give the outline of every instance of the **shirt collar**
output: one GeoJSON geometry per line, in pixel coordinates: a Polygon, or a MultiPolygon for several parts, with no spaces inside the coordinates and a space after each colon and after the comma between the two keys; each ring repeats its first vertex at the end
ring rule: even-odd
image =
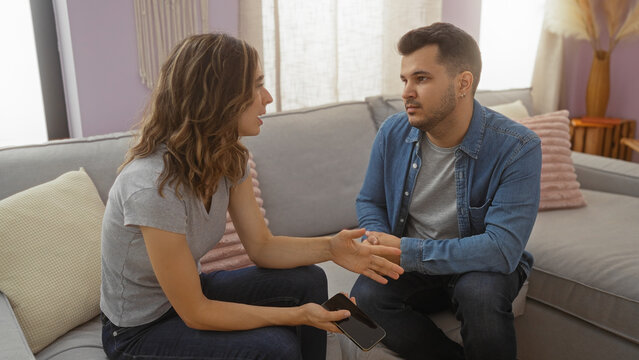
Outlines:
{"type": "Polygon", "coordinates": [[[460,146],[460,149],[466,153],[472,158],[477,159],[483,140],[486,127],[486,115],[483,106],[476,100],[474,100],[473,107],[473,114],[468,129],[460,146]]]}

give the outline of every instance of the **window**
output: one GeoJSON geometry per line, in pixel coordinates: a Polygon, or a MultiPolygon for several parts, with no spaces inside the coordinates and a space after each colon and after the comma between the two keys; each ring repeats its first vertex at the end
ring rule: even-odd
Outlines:
{"type": "Polygon", "coordinates": [[[3,45],[3,54],[0,58],[0,110],[0,146],[16,145],[43,142],[47,140],[47,134],[35,43],[34,32],[32,24],[31,10],[29,1],[0,1],[0,41],[3,45]]]}
{"type": "Polygon", "coordinates": [[[297,0],[262,0],[262,27],[264,51],[264,69],[267,88],[274,97],[274,103],[267,107],[267,112],[279,111],[344,101],[363,100],[366,96],[401,93],[402,85],[398,75],[400,57],[395,48],[396,42],[407,30],[441,20],[441,0],[405,0],[401,1],[379,0],[350,0],[346,1],[328,0],[301,1],[297,0]]]}
{"type": "Polygon", "coordinates": [[[531,86],[532,77],[539,39],[541,32],[543,20],[545,0],[514,1],[510,0],[482,0],[482,6],[479,44],[482,54],[483,66],[479,89],[494,90],[514,88],[526,88],[531,86]]]}

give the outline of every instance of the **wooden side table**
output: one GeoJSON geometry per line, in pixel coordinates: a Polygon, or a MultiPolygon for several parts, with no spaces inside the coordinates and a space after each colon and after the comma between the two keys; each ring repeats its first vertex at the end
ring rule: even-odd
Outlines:
{"type": "Polygon", "coordinates": [[[575,118],[571,120],[571,125],[570,129],[572,150],[592,154],[621,159],[631,161],[632,149],[625,144],[621,142],[621,138],[627,138],[634,139],[635,128],[636,124],[635,120],[610,118],[575,118]]]}

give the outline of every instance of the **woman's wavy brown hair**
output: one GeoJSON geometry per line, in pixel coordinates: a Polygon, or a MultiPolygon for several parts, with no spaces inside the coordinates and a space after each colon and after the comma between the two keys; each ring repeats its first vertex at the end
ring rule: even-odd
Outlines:
{"type": "Polygon", "coordinates": [[[175,47],[161,69],[158,81],[140,124],[135,145],[129,150],[120,170],[136,158],[143,158],[155,152],[164,143],[167,151],[163,154],[164,168],[158,179],[160,196],[165,185],[174,187],[176,194],[181,197],[181,186],[187,189],[203,200],[209,199],[216,191],[219,180],[224,176],[235,183],[244,176],[249,152],[239,141],[238,124],[239,117],[251,104],[254,98],[255,78],[259,60],[256,50],[245,42],[225,34],[203,34],[187,37],[175,47]]]}

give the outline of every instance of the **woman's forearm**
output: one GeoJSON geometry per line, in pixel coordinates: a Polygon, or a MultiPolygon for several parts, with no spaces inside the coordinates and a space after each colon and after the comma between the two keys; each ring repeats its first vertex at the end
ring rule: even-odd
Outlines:
{"type": "Polygon", "coordinates": [[[247,250],[249,256],[256,265],[267,268],[290,268],[308,265],[331,260],[330,243],[330,237],[325,237],[303,238],[283,236],[272,236],[260,242],[259,246],[254,246],[247,250]]]}
{"type": "Polygon", "coordinates": [[[230,331],[239,330],[246,330],[269,326],[294,326],[304,324],[304,313],[301,307],[271,307],[247,305],[245,304],[203,299],[198,306],[190,309],[187,313],[183,314],[178,313],[187,326],[200,330],[230,331]]]}

